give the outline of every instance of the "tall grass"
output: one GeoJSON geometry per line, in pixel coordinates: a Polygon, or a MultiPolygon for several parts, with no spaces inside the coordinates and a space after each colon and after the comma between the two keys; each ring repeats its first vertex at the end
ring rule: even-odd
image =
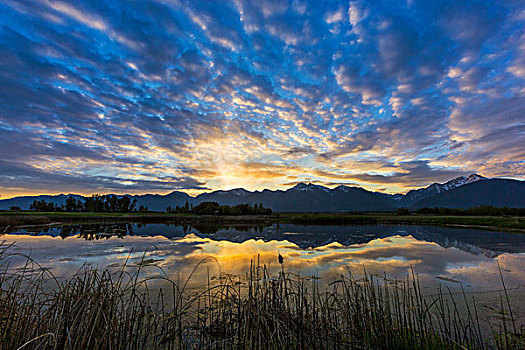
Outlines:
{"type": "Polygon", "coordinates": [[[273,276],[259,261],[251,262],[244,278],[221,274],[218,279],[208,278],[208,284],[197,292],[188,290],[188,279],[169,280],[160,268],[157,277],[142,277],[143,264],[125,264],[121,269],[110,271],[84,267],[65,281],[59,280],[28,257],[21,268],[10,268],[12,261],[21,257],[10,245],[0,244],[0,349],[276,349],[480,349],[494,347],[505,349],[524,348],[523,332],[515,325],[506,293],[502,294],[501,307],[502,318],[489,335],[483,333],[476,304],[468,300],[464,294],[458,298],[447,290],[439,290],[435,296],[423,296],[417,276],[412,273],[404,282],[373,278],[364,273],[365,278],[357,279],[350,273],[328,284],[322,284],[318,279],[294,276],[283,269],[273,276]],[[164,285],[163,289],[151,289],[154,283],[164,285]]]}

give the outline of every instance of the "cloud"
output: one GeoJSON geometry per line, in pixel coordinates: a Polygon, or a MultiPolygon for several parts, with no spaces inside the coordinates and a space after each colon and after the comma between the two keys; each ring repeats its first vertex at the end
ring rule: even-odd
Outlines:
{"type": "Polygon", "coordinates": [[[385,92],[380,80],[369,73],[363,73],[358,67],[345,65],[342,65],[335,69],[334,74],[338,85],[346,92],[359,95],[363,104],[367,105],[372,104],[379,105],[385,94],[385,92]]]}
{"type": "Polygon", "coordinates": [[[0,6],[0,81],[1,192],[24,193],[58,189],[61,182],[80,192],[106,188],[121,191],[167,191],[172,188],[196,191],[244,186],[251,190],[282,187],[286,183],[309,180],[324,183],[353,183],[370,188],[400,191],[474,171],[493,176],[524,178],[523,126],[524,96],[522,67],[525,63],[522,7],[516,2],[439,1],[395,5],[387,1],[328,4],[316,1],[262,1],[234,0],[224,3],[205,1],[157,1],[120,4],[103,0],[86,2],[6,0],[0,6]]]}
{"type": "Polygon", "coordinates": [[[79,191],[79,189],[85,194],[99,192],[116,191],[120,193],[140,193],[150,191],[156,192],[159,191],[164,192],[176,189],[198,189],[202,190],[207,189],[202,183],[188,176],[184,176],[179,178],[165,178],[153,179],[150,175],[149,179],[138,179],[135,177],[126,178],[126,177],[99,176],[77,173],[72,169],[63,169],[62,173],[51,172],[44,168],[39,168],[35,166],[30,166],[14,162],[5,162],[1,161],[0,166],[2,184],[2,188],[8,191],[10,190],[14,192],[33,191],[42,191],[46,193],[59,193],[79,191]]]}

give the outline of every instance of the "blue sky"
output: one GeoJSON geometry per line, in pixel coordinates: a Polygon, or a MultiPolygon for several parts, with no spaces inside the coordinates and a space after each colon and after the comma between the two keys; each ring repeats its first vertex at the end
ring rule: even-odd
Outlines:
{"type": "Polygon", "coordinates": [[[525,5],[520,1],[217,1],[48,1],[0,0],[0,194],[5,197],[23,194],[74,192],[159,193],[181,190],[194,194],[204,191],[242,187],[250,190],[286,188],[302,181],[332,186],[346,184],[393,193],[475,172],[485,175],[525,179],[525,5]]]}

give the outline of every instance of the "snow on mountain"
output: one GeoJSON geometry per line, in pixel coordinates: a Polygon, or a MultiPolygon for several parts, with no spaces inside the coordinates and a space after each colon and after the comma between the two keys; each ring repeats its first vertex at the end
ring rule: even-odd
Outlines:
{"type": "Polygon", "coordinates": [[[239,188],[231,190],[231,194],[232,193],[238,196],[245,196],[249,194],[250,192],[242,188],[239,188]]]}
{"type": "Polygon", "coordinates": [[[393,196],[392,194],[392,199],[396,201],[401,201],[404,197],[404,195],[402,194],[394,194],[393,196]]]}
{"type": "Polygon", "coordinates": [[[227,190],[219,190],[212,192],[199,195],[200,197],[219,196],[229,196],[233,194],[233,195],[238,196],[245,196],[252,193],[242,188],[235,188],[237,189],[227,190]]]}
{"type": "Polygon", "coordinates": [[[445,183],[440,186],[442,190],[450,190],[454,188],[478,181],[483,180],[487,179],[486,178],[480,175],[476,174],[472,174],[467,177],[463,176],[458,177],[449,181],[445,183]]]}
{"type": "Polygon", "coordinates": [[[458,177],[449,181],[445,183],[434,183],[425,188],[410,191],[406,194],[405,199],[414,202],[429,196],[436,195],[470,183],[473,183],[477,181],[486,180],[486,178],[480,175],[476,174],[472,174],[467,177],[463,176],[458,177]]]}
{"type": "Polygon", "coordinates": [[[341,185],[334,188],[334,192],[336,190],[344,191],[342,192],[347,193],[351,191],[351,187],[343,185],[341,185]]]}
{"type": "Polygon", "coordinates": [[[307,191],[320,190],[325,192],[329,192],[331,191],[330,189],[323,186],[313,184],[309,183],[307,184],[303,183],[299,183],[289,190],[296,191],[307,191]]]}

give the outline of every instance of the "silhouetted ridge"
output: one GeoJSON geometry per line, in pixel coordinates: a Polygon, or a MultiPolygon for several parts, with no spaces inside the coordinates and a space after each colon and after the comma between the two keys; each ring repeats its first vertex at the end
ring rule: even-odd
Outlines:
{"type": "MultiPolygon", "coordinates": [[[[242,188],[223,190],[205,193],[192,197],[180,191],[174,191],[166,195],[147,194],[130,196],[132,200],[137,199],[137,207],[143,206],[155,211],[165,211],[167,207],[183,206],[187,203],[194,206],[204,202],[217,202],[224,205],[254,204],[262,204],[266,207],[278,212],[334,212],[357,211],[392,211],[401,207],[413,209],[428,207],[468,208],[483,205],[489,205],[497,207],[514,207],[521,208],[525,207],[525,181],[498,179],[488,179],[478,174],[472,174],[468,176],[461,176],[444,183],[435,183],[421,189],[409,191],[406,195],[399,194],[391,195],[368,191],[362,188],[341,185],[332,189],[323,186],[310,183],[299,183],[285,191],[279,190],[248,191],[242,188]]],[[[57,196],[29,196],[0,200],[0,209],[8,209],[12,206],[17,206],[27,210],[34,200],[44,200],[60,206],[65,203],[68,195],[61,194],[57,196]]],[[[74,195],[76,199],[84,198],[78,195],[74,195]]]]}

